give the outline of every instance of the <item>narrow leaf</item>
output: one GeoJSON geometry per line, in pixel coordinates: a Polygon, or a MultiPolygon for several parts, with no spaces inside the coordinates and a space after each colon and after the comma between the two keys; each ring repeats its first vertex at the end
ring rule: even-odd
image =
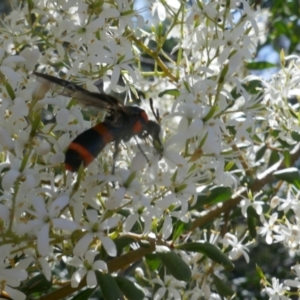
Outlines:
{"type": "Polygon", "coordinates": [[[266,278],[263,272],[260,267],[256,264],[256,271],[260,279],[266,281],[266,278]]]}
{"type": "Polygon", "coordinates": [[[218,276],[214,275],[213,276],[213,280],[217,290],[220,296],[225,297],[229,297],[233,295],[234,293],[230,287],[229,284],[220,279],[218,276]]]}
{"type": "Polygon", "coordinates": [[[297,168],[291,167],[293,168],[289,168],[275,172],[274,175],[277,179],[282,180],[294,185],[299,189],[300,187],[300,176],[299,172],[297,168]]]}
{"type": "Polygon", "coordinates": [[[256,230],[257,220],[255,216],[253,214],[255,213],[251,212],[250,214],[251,209],[255,211],[253,207],[251,206],[249,206],[247,210],[247,223],[249,231],[251,237],[254,238],[256,237],[256,230]]]}
{"type": "Polygon", "coordinates": [[[145,256],[146,258],[147,265],[152,271],[156,271],[160,265],[161,264],[160,260],[157,255],[157,254],[150,253],[152,254],[148,254],[145,256]]]}
{"type": "Polygon", "coordinates": [[[286,150],[283,154],[284,154],[284,159],[285,165],[286,167],[290,167],[291,165],[291,157],[290,152],[286,150]]]}
{"type": "Polygon", "coordinates": [[[11,99],[14,100],[16,96],[15,95],[14,91],[11,86],[7,81],[5,85],[5,86],[8,93],[11,99]]]}
{"type": "Polygon", "coordinates": [[[250,70],[265,70],[263,69],[278,67],[278,65],[264,61],[259,61],[261,62],[251,62],[246,64],[246,67],[250,70]]]}
{"type": "Polygon", "coordinates": [[[160,259],[162,263],[170,273],[173,276],[178,280],[180,280],[188,282],[191,278],[192,274],[190,269],[188,265],[173,251],[168,251],[170,252],[163,252],[157,253],[157,254],[160,259]]]}
{"type": "Polygon", "coordinates": [[[292,137],[294,141],[299,142],[300,140],[300,134],[296,131],[292,131],[291,133],[291,137],[292,137]]]}
{"type": "Polygon", "coordinates": [[[181,94],[180,93],[177,89],[170,89],[163,91],[158,94],[159,97],[163,97],[165,95],[170,95],[176,97],[177,97],[181,94]]]}
{"type": "Polygon", "coordinates": [[[263,146],[258,149],[255,155],[256,155],[255,161],[258,161],[264,157],[262,156],[264,156],[267,149],[266,145],[264,144],[263,146]]]}
{"type": "Polygon", "coordinates": [[[128,246],[135,241],[131,238],[127,237],[120,237],[116,239],[115,238],[114,242],[116,246],[117,250],[117,253],[122,253],[123,249],[128,246]]]}
{"type": "Polygon", "coordinates": [[[89,288],[85,290],[80,292],[74,296],[73,295],[72,300],[86,300],[90,299],[90,297],[95,290],[95,288],[91,289],[89,288]]]}
{"type": "Polygon", "coordinates": [[[214,187],[208,191],[205,195],[199,195],[197,199],[197,204],[196,202],[195,208],[197,208],[204,205],[213,205],[221,202],[225,202],[226,200],[230,199],[232,195],[232,191],[230,187],[218,186],[220,187],[214,187]]]}
{"type": "Polygon", "coordinates": [[[97,281],[101,289],[102,294],[104,299],[107,300],[117,300],[122,299],[122,295],[114,278],[109,274],[104,274],[98,271],[96,271],[96,273],[97,281]]]}
{"type": "Polygon", "coordinates": [[[174,241],[190,226],[190,223],[185,223],[179,220],[175,223],[175,225],[174,226],[172,240],[174,241]]]}
{"type": "Polygon", "coordinates": [[[234,265],[228,257],[217,247],[207,242],[200,243],[198,242],[192,242],[194,243],[189,243],[183,244],[176,246],[176,250],[177,249],[188,251],[197,252],[201,253],[205,255],[212,260],[224,266],[224,268],[229,269],[233,269],[234,265]]]}
{"type": "Polygon", "coordinates": [[[116,276],[115,279],[120,289],[126,297],[127,299],[136,300],[143,300],[145,297],[145,295],[141,287],[139,286],[135,283],[125,278],[126,277],[116,276]]]}

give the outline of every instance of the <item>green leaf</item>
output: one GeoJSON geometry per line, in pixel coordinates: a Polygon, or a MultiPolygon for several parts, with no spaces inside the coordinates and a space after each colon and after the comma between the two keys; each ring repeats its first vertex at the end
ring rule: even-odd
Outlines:
{"type": "Polygon", "coordinates": [[[292,131],[291,136],[292,137],[294,141],[299,142],[300,140],[300,133],[296,131],[292,131]]]}
{"type": "Polygon", "coordinates": [[[280,160],[281,158],[279,154],[277,153],[279,152],[272,151],[268,162],[268,167],[270,167],[280,160]]]}
{"type": "Polygon", "coordinates": [[[190,87],[187,81],[183,80],[184,87],[185,87],[188,92],[192,92],[190,90],[190,87]]]}
{"type": "Polygon", "coordinates": [[[215,114],[219,109],[220,108],[216,105],[215,105],[213,106],[212,106],[205,116],[203,118],[203,122],[206,122],[210,120],[215,114]]]}
{"type": "Polygon", "coordinates": [[[229,69],[229,67],[228,62],[227,65],[226,63],[221,71],[221,73],[219,79],[219,83],[222,84],[225,82],[226,75],[229,69]]]}
{"type": "Polygon", "coordinates": [[[90,299],[90,296],[94,293],[95,289],[96,288],[89,288],[85,290],[80,292],[74,296],[73,295],[72,300],[86,300],[90,299]]]}
{"type": "Polygon", "coordinates": [[[256,218],[254,219],[260,220],[260,217],[256,211],[253,207],[254,206],[249,206],[247,210],[247,215],[249,214],[250,216],[256,218]]]}
{"type": "Polygon", "coordinates": [[[116,246],[117,250],[117,253],[121,253],[123,249],[127,246],[128,246],[132,243],[136,241],[135,240],[131,238],[127,237],[120,237],[116,239],[115,238],[114,242],[116,246]]]}
{"type": "Polygon", "coordinates": [[[157,255],[160,259],[162,263],[170,273],[173,276],[178,280],[181,280],[187,282],[191,280],[192,273],[188,265],[173,251],[169,251],[165,252],[157,252],[157,255]]]}
{"type": "Polygon", "coordinates": [[[139,286],[135,283],[125,278],[126,277],[116,276],[115,279],[120,289],[126,297],[127,299],[134,300],[143,300],[145,297],[145,295],[141,287],[139,286]]]}
{"type": "Polygon", "coordinates": [[[285,150],[283,153],[284,155],[284,159],[285,165],[286,167],[290,167],[291,165],[291,160],[290,151],[285,150]]]}
{"type": "Polygon", "coordinates": [[[280,35],[285,34],[289,35],[289,29],[285,21],[280,20],[282,21],[274,22],[273,27],[274,25],[274,29],[277,29],[277,34],[280,35]]]}
{"type": "Polygon", "coordinates": [[[5,86],[7,91],[11,99],[13,100],[15,99],[15,95],[14,91],[11,86],[7,81],[5,84],[5,86]]]}
{"type": "Polygon", "coordinates": [[[191,224],[189,223],[185,223],[179,220],[175,223],[173,231],[172,241],[174,241],[185,231],[186,231],[191,224]]]}
{"type": "Polygon", "coordinates": [[[262,145],[264,146],[260,147],[256,153],[256,156],[255,161],[258,161],[263,158],[264,155],[267,149],[267,146],[266,145],[262,145]]]}
{"type": "Polygon", "coordinates": [[[253,135],[253,137],[252,137],[254,142],[261,143],[263,143],[264,138],[261,138],[257,135],[253,135]]]}
{"type": "Polygon", "coordinates": [[[122,295],[118,287],[117,283],[114,278],[109,274],[104,274],[98,271],[95,271],[96,275],[97,281],[101,289],[102,294],[104,299],[107,300],[117,300],[122,299],[122,295]]]}
{"type": "Polygon", "coordinates": [[[246,90],[249,94],[258,94],[260,91],[261,93],[260,89],[262,86],[262,82],[259,80],[252,80],[242,85],[246,90]]]}
{"type": "Polygon", "coordinates": [[[246,68],[248,68],[250,70],[264,70],[264,69],[277,67],[278,69],[278,65],[276,64],[270,63],[265,61],[262,61],[258,62],[254,62],[246,63],[246,68]]]}
{"type": "Polygon", "coordinates": [[[230,287],[230,285],[222,280],[217,276],[214,273],[213,275],[213,280],[216,288],[219,295],[223,297],[231,297],[234,293],[230,287]]]}
{"type": "Polygon", "coordinates": [[[165,95],[170,95],[176,97],[178,97],[180,94],[179,90],[175,89],[170,89],[163,91],[158,94],[159,97],[163,97],[165,95]]]}
{"type": "Polygon", "coordinates": [[[206,194],[207,195],[199,195],[197,199],[197,203],[196,203],[194,208],[196,209],[203,206],[204,205],[213,205],[222,202],[224,202],[232,197],[232,190],[230,187],[218,186],[219,187],[214,187],[209,190],[206,194]]]}
{"type": "Polygon", "coordinates": [[[33,1],[31,0],[27,0],[27,4],[29,9],[32,10],[34,7],[33,1]]]}
{"type": "Polygon", "coordinates": [[[148,254],[144,257],[146,257],[146,261],[148,266],[152,271],[156,271],[159,267],[161,263],[160,260],[156,254],[152,253],[150,254],[148,254]]]}
{"type": "Polygon", "coordinates": [[[230,161],[228,162],[227,162],[225,166],[224,171],[227,172],[231,170],[235,164],[235,162],[234,161],[230,161]]]}
{"type": "Polygon", "coordinates": [[[194,242],[190,243],[187,243],[176,246],[176,250],[177,249],[188,251],[197,252],[201,253],[205,255],[212,260],[224,266],[224,268],[229,269],[233,269],[234,265],[230,259],[217,247],[207,242],[199,243],[201,242],[194,242]]]}
{"type": "Polygon", "coordinates": [[[128,176],[127,180],[123,183],[123,186],[126,188],[128,188],[135,178],[137,173],[138,172],[134,171],[128,176]]]}
{"type": "Polygon", "coordinates": [[[250,235],[253,239],[256,238],[256,230],[257,222],[255,218],[254,218],[249,215],[247,215],[247,222],[248,228],[250,235]]]}
{"type": "Polygon", "coordinates": [[[273,174],[277,179],[282,180],[294,185],[299,189],[300,187],[300,176],[299,171],[297,168],[291,167],[293,168],[289,168],[275,172],[273,174]]]}
{"type": "Polygon", "coordinates": [[[263,272],[260,267],[256,264],[256,271],[260,279],[266,281],[266,278],[263,272]]]}
{"type": "Polygon", "coordinates": [[[255,211],[253,207],[251,206],[249,206],[247,210],[247,223],[249,232],[251,237],[254,238],[255,238],[257,234],[256,233],[256,229],[257,221],[256,217],[253,216],[252,213],[248,212],[252,209],[255,211]]]}

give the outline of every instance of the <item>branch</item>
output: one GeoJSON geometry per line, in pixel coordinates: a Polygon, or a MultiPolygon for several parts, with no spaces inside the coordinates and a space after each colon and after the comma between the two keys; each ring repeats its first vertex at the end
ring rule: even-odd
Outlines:
{"type": "MultiPolygon", "coordinates": [[[[204,216],[195,220],[192,224],[190,231],[192,231],[197,228],[205,225],[221,215],[223,213],[228,212],[234,208],[235,206],[239,204],[242,199],[247,196],[246,187],[240,196],[239,194],[236,198],[232,198],[224,203],[223,203],[222,207],[219,207],[209,212],[204,216]]],[[[268,169],[258,177],[248,189],[252,190],[252,192],[259,192],[266,184],[270,183],[273,179],[273,173],[276,171],[281,170],[286,168],[286,166],[283,158],[268,169]]],[[[300,144],[297,144],[291,152],[291,166],[299,159],[300,155],[300,144]]]]}
{"type": "MultiPolygon", "coordinates": [[[[150,243],[148,248],[140,248],[120,256],[112,259],[107,262],[107,265],[109,273],[116,272],[127,267],[131,264],[143,258],[147,254],[151,253],[155,251],[155,243],[150,243]]],[[[58,289],[47,295],[40,298],[42,300],[62,299],[83,288],[86,287],[86,279],[84,278],[81,282],[77,288],[72,288],[70,282],[67,282],[62,288],[58,289]]]]}

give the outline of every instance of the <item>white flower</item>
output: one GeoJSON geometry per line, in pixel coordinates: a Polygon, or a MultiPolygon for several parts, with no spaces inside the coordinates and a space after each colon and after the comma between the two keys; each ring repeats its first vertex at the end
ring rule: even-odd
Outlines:
{"type": "Polygon", "coordinates": [[[21,268],[26,269],[30,264],[34,263],[36,268],[42,272],[47,280],[51,282],[52,270],[51,272],[51,267],[55,262],[55,258],[52,254],[51,256],[53,257],[47,257],[47,259],[38,255],[33,249],[27,249],[25,250],[26,258],[21,261],[18,265],[19,270],[21,268]],[[49,259],[49,262],[46,260],[49,259]]]}
{"type": "Polygon", "coordinates": [[[160,2],[156,1],[158,2],[153,3],[152,8],[152,15],[153,15],[157,12],[158,17],[160,21],[164,21],[166,18],[166,11],[164,5],[163,6],[160,2]]]}
{"type": "Polygon", "coordinates": [[[280,285],[278,279],[273,277],[272,280],[272,287],[266,287],[261,291],[264,292],[270,297],[269,300],[290,300],[290,298],[285,296],[286,291],[290,290],[288,289],[290,288],[281,283],[280,285]]]}
{"type": "Polygon", "coordinates": [[[164,281],[158,278],[153,279],[152,282],[161,286],[156,292],[154,295],[154,299],[157,300],[163,299],[163,297],[167,294],[170,299],[181,299],[181,296],[179,292],[180,288],[185,288],[186,284],[185,282],[179,281],[174,278],[174,277],[167,275],[164,276],[164,281]]]}
{"type": "Polygon", "coordinates": [[[299,289],[300,287],[300,265],[298,264],[291,267],[291,269],[295,271],[296,275],[296,278],[294,280],[288,279],[284,281],[284,284],[288,286],[294,287],[299,289]]]}
{"type": "Polygon", "coordinates": [[[284,224],[280,224],[276,231],[277,233],[278,234],[274,235],[274,239],[279,242],[283,241],[285,246],[292,250],[296,249],[299,247],[300,241],[300,234],[299,219],[296,219],[297,223],[295,224],[294,224],[290,222],[286,219],[284,224]]]}
{"type": "Polygon", "coordinates": [[[263,222],[263,227],[260,227],[257,232],[263,236],[266,236],[266,240],[267,244],[272,244],[273,238],[273,231],[278,231],[279,227],[278,225],[275,225],[276,220],[277,222],[278,215],[277,213],[273,213],[268,222],[265,219],[264,215],[261,215],[260,217],[262,224],[263,222]]]}
{"type": "Polygon", "coordinates": [[[118,30],[121,34],[125,29],[127,25],[130,29],[135,29],[134,18],[137,22],[137,26],[141,28],[145,25],[144,23],[143,16],[139,14],[133,8],[132,10],[132,5],[130,1],[126,0],[116,0],[117,5],[118,17],[117,16],[119,23],[118,30]]]}
{"type": "Polygon", "coordinates": [[[238,240],[236,236],[230,233],[226,233],[222,241],[225,247],[231,246],[232,248],[229,253],[229,258],[233,260],[239,259],[238,258],[242,255],[243,255],[247,263],[249,263],[249,256],[247,252],[249,252],[249,250],[246,245],[243,245],[242,243],[246,236],[246,234],[240,242],[238,240]]]}
{"type": "Polygon", "coordinates": [[[86,214],[88,223],[83,227],[86,231],[82,238],[78,241],[73,250],[74,254],[78,256],[82,255],[88,248],[91,242],[93,241],[94,237],[97,237],[101,242],[104,248],[108,255],[112,256],[116,256],[117,252],[116,247],[114,243],[111,238],[106,235],[104,231],[105,229],[109,229],[114,227],[118,224],[119,218],[111,218],[107,219],[101,223],[99,219],[98,211],[89,209],[91,210],[86,210],[86,214]]]}
{"type": "Polygon", "coordinates": [[[185,296],[188,296],[188,299],[193,300],[202,299],[200,298],[204,297],[204,295],[203,291],[198,287],[194,287],[191,291],[187,291],[185,292],[185,296]]]}
{"type": "Polygon", "coordinates": [[[103,78],[104,82],[104,89],[108,94],[111,89],[115,91],[126,90],[127,88],[121,87],[118,83],[121,75],[121,71],[123,70],[127,71],[131,81],[136,82],[140,76],[140,75],[137,69],[133,67],[130,63],[134,58],[133,54],[130,49],[127,40],[122,40],[119,42],[123,44],[117,44],[113,41],[108,42],[109,51],[105,57],[102,57],[102,61],[106,63],[111,66],[111,77],[107,76],[103,78]]]}
{"type": "Polygon", "coordinates": [[[26,211],[36,218],[30,221],[26,224],[20,224],[18,229],[20,234],[31,233],[36,234],[37,238],[37,244],[40,255],[44,256],[48,255],[50,250],[49,246],[50,242],[50,238],[49,233],[52,227],[64,230],[75,230],[78,226],[76,223],[68,219],[59,217],[61,211],[69,202],[69,196],[61,195],[52,202],[48,209],[45,203],[46,200],[42,197],[35,197],[32,201],[33,206],[35,209],[34,211],[30,210],[26,211]]]}
{"type": "Polygon", "coordinates": [[[97,285],[97,281],[95,273],[95,271],[101,271],[106,272],[108,271],[107,266],[105,262],[101,260],[96,260],[95,262],[95,258],[98,253],[98,252],[90,250],[86,252],[86,253],[79,257],[75,256],[74,258],[70,260],[69,264],[79,269],[72,275],[71,282],[71,286],[74,288],[78,287],[79,283],[83,278],[86,275],[87,287],[92,288],[93,288],[97,285]]]}
{"type": "Polygon", "coordinates": [[[27,47],[23,50],[21,51],[20,56],[25,57],[24,66],[28,72],[32,71],[37,63],[41,55],[41,54],[38,47],[36,46],[30,47],[32,48],[27,47]]]}
{"type": "MultiPolygon", "coordinates": [[[[164,21],[166,19],[167,13],[166,6],[172,13],[172,9],[174,14],[178,9],[179,9],[181,4],[180,1],[176,0],[168,0],[166,1],[168,5],[163,5],[163,4],[156,0],[154,0],[154,2],[152,5],[152,15],[154,15],[156,11],[160,21],[164,21]]],[[[153,2],[152,0],[149,2],[153,2]]]]}
{"type": "Polygon", "coordinates": [[[0,127],[0,142],[4,149],[12,150],[14,145],[13,141],[10,135],[6,129],[2,127],[0,127]]]}
{"type": "Polygon", "coordinates": [[[251,200],[245,197],[244,198],[240,203],[242,213],[245,218],[247,217],[247,211],[250,206],[252,206],[255,210],[258,215],[261,215],[263,211],[263,206],[264,202],[259,200],[257,200],[255,199],[261,195],[261,193],[257,193],[253,198],[253,201],[251,198],[251,200]]]}
{"type": "Polygon", "coordinates": [[[281,203],[278,208],[279,211],[284,211],[284,213],[287,213],[289,209],[292,209],[295,213],[299,211],[300,211],[300,205],[298,197],[299,197],[298,195],[294,195],[294,193],[293,189],[289,188],[287,192],[287,194],[285,198],[281,199],[280,200],[281,203]]]}
{"type": "Polygon", "coordinates": [[[1,293],[3,290],[13,299],[20,300],[24,300],[26,299],[26,295],[19,291],[15,289],[14,288],[19,286],[21,282],[27,278],[27,272],[24,270],[20,269],[10,268],[12,267],[9,262],[10,260],[8,259],[10,254],[11,246],[9,245],[5,245],[0,247],[0,271],[1,293]]]}
{"type": "Polygon", "coordinates": [[[13,185],[17,179],[20,175],[20,172],[16,170],[9,170],[4,176],[2,180],[2,186],[4,189],[5,190],[9,190],[13,185]]]}
{"type": "Polygon", "coordinates": [[[278,196],[274,196],[274,198],[273,196],[270,202],[270,206],[273,210],[275,208],[279,205],[280,201],[280,198],[278,196]]]}

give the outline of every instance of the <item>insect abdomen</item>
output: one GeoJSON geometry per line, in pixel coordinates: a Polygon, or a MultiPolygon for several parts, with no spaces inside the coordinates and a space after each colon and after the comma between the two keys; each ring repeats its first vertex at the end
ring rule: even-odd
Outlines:
{"type": "Polygon", "coordinates": [[[85,131],[79,135],[72,141],[67,150],[65,156],[65,168],[70,171],[77,172],[81,164],[82,164],[86,167],[96,158],[106,145],[107,143],[111,142],[114,138],[109,129],[104,123],[100,123],[85,131]]]}

